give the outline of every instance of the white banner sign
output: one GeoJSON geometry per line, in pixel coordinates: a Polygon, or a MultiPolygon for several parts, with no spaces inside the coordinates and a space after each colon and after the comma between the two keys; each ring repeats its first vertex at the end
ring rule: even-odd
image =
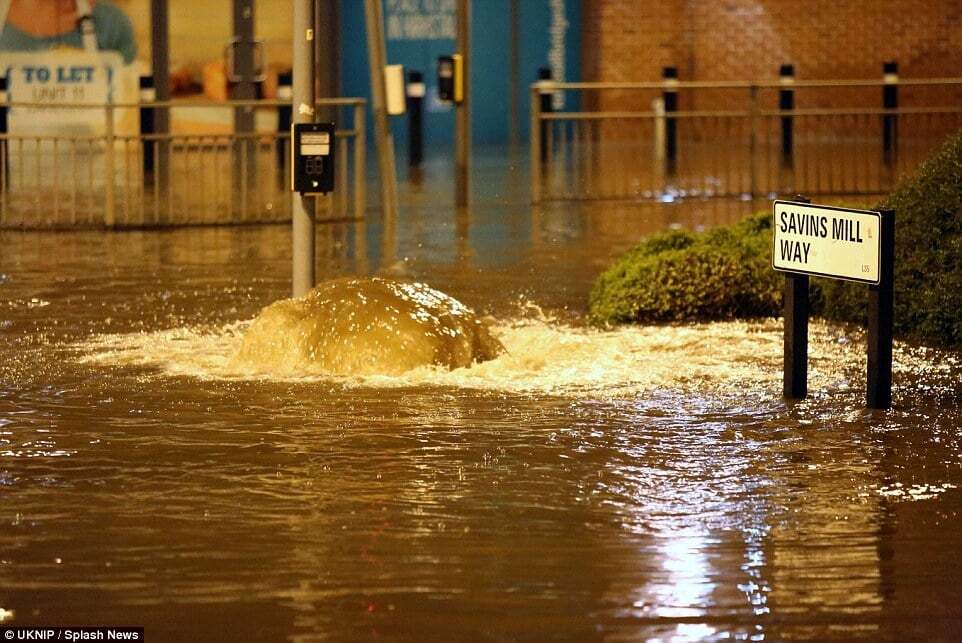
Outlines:
{"type": "MultiPolygon", "coordinates": [[[[105,154],[108,112],[103,106],[108,103],[137,103],[139,99],[138,77],[133,67],[125,64],[118,52],[88,52],[73,50],[58,50],[45,52],[0,52],[0,66],[8,79],[8,132],[11,137],[8,149],[8,192],[40,204],[35,210],[39,219],[45,217],[46,204],[90,204],[92,211],[78,214],[92,219],[102,215],[101,201],[108,181],[118,185],[141,183],[140,146],[118,138],[114,144],[115,158],[125,162],[115,162],[111,173],[105,154]],[[91,108],[66,107],[66,105],[90,104],[91,108]]],[[[139,108],[113,108],[113,132],[116,137],[130,137],[139,134],[139,108]]]]}
{"type": "Polygon", "coordinates": [[[773,209],[774,242],[773,247],[773,266],[775,270],[829,277],[878,285],[880,272],[880,212],[849,209],[784,201],[775,201],[773,209]]]}
{"type": "MultiPolygon", "coordinates": [[[[114,52],[51,51],[24,53],[0,52],[0,66],[5,72],[8,83],[8,100],[15,105],[9,111],[9,130],[11,134],[44,136],[61,135],[102,135],[106,128],[106,114],[103,108],[96,109],[56,108],[59,104],[88,104],[102,106],[107,103],[136,103],[139,99],[139,85],[136,73],[131,66],[124,66],[121,54],[114,52]],[[41,103],[44,107],[17,107],[15,103],[41,103]]],[[[116,109],[114,119],[115,133],[119,135],[135,135],[139,129],[138,109],[116,109]]]]}

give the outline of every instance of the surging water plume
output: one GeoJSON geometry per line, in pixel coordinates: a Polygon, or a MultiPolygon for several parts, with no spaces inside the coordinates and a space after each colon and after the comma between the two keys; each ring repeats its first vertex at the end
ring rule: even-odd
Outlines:
{"type": "MultiPolygon", "coordinates": [[[[782,325],[778,320],[667,326],[631,327],[603,330],[565,325],[537,318],[496,321],[490,328],[491,335],[503,344],[505,352],[488,361],[454,368],[425,364],[400,373],[362,373],[351,376],[325,374],[317,370],[299,372],[282,363],[277,371],[270,371],[263,361],[252,364],[241,358],[254,323],[242,322],[216,328],[181,328],[144,334],[102,335],[82,344],[83,361],[105,365],[134,365],[160,369],[165,376],[185,375],[203,379],[308,381],[334,381],[344,385],[387,388],[419,386],[445,386],[522,393],[543,393],[580,396],[620,397],[661,390],[691,390],[706,394],[780,394],[781,378],[782,325]]],[[[848,389],[859,385],[849,380],[862,372],[865,350],[860,340],[851,341],[838,327],[816,321],[811,328],[810,389],[848,389]]],[[[910,350],[900,346],[895,359],[902,369],[930,368],[929,360],[914,356],[910,350]]]]}
{"type": "Polygon", "coordinates": [[[419,283],[406,283],[380,278],[343,278],[325,282],[303,297],[278,301],[265,308],[247,330],[237,354],[231,361],[231,367],[239,372],[278,375],[318,375],[341,376],[397,375],[418,367],[462,368],[494,358],[504,349],[471,310],[450,296],[419,283]]]}

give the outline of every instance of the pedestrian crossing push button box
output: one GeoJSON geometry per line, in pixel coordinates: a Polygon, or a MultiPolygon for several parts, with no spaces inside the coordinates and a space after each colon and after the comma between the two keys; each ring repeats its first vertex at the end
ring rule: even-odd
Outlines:
{"type": "Polygon", "coordinates": [[[463,100],[463,64],[461,54],[455,54],[451,56],[442,56],[438,58],[438,94],[440,100],[448,102],[461,103],[463,100]]]}
{"type": "Polygon", "coordinates": [[[292,149],[291,153],[292,173],[292,191],[303,194],[324,194],[332,192],[334,188],[334,170],[335,128],[333,123],[297,123],[292,125],[292,149]]]}

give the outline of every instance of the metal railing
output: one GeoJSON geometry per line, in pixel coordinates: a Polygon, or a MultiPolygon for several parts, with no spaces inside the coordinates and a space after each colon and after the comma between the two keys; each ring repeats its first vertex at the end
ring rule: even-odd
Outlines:
{"type": "Polygon", "coordinates": [[[531,191],[532,201],[586,199],[644,199],[668,201],[686,197],[767,197],[780,194],[837,195],[879,194],[889,191],[900,178],[911,172],[953,132],[962,127],[962,78],[903,79],[897,85],[917,94],[908,98],[922,106],[864,108],[878,99],[864,94],[891,84],[883,80],[825,81],[796,81],[787,86],[810,108],[779,109],[778,93],[786,91],[786,82],[535,83],[531,88],[531,191]],[[609,106],[600,109],[542,112],[541,95],[554,92],[577,95],[580,104],[609,106]],[[674,92],[693,109],[665,112],[663,92],[674,92]],[[835,106],[846,101],[857,106],[835,106]]]}
{"type": "MultiPolygon", "coordinates": [[[[0,228],[35,228],[42,229],[88,227],[122,228],[279,222],[291,219],[290,130],[278,128],[277,110],[291,107],[289,102],[260,100],[199,103],[180,101],[96,105],[84,104],[6,103],[3,107],[48,110],[85,110],[102,116],[101,130],[94,134],[30,134],[0,133],[0,228]],[[124,111],[174,109],[176,114],[201,117],[176,119],[173,134],[118,133],[117,124],[124,111]],[[261,116],[255,132],[233,132],[233,111],[249,110],[261,116]],[[177,120],[191,123],[190,132],[178,131],[177,120]],[[220,110],[220,120],[211,125],[213,110],[220,110]]],[[[365,210],[365,100],[357,98],[319,99],[316,107],[331,111],[340,127],[337,131],[336,192],[318,199],[318,218],[363,218],[365,210]]]]}

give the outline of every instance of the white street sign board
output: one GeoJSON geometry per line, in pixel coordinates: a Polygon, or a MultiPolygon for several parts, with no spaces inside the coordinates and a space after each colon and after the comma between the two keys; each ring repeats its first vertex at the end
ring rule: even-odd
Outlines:
{"type": "Polygon", "coordinates": [[[775,201],[773,208],[774,243],[773,248],[773,266],[775,270],[828,277],[878,285],[880,278],[880,226],[881,216],[879,212],[841,208],[785,201],[775,201]]]}

